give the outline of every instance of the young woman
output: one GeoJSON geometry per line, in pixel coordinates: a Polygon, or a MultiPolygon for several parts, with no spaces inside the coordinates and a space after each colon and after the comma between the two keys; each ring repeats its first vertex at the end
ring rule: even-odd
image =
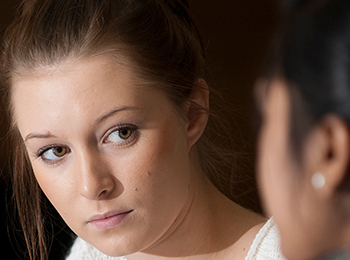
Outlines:
{"type": "Polygon", "coordinates": [[[267,76],[257,88],[258,98],[262,114],[262,125],[260,134],[259,157],[259,180],[266,210],[273,215],[281,233],[282,251],[286,258],[292,260],[323,259],[350,259],[350,174],[349,170],[350,152],[350,2],[346,0],[323,0],[321,1],[299,1],[291,15],[279,48],[274,57],[267,71],[267,76]]]}
{"type": "Polygon", "coordinates": [[[1,69],[12,124],[11,135],[14,154],[13,184],[20,219],[31,259],[45,259],[47,254],[43,220],[46,215],[45,197],[51,202],[67,224],[78,236],[67,259],[163,259],[280,259],[278,235],[274,222],[242,208],[220,192],[230,190],[232,172],[227,171],[227,158],[216,145],[220,136],[229,139],[228,134],[218,127],[211,129],[217,137],[210,137],[206,128],[209,115],[209,92],[205,77],[206,67],[203,49],[185,1],[164,0],[31,0],[23,2],[21,13],[7,31],[1,69]]]}

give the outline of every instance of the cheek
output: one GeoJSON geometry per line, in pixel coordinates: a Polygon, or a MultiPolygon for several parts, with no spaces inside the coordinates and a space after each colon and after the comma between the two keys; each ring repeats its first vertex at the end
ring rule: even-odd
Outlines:
{"type": "MultiPolygon", "coordinates": [[[[156,172],[160,172],[161,175],[168,175],[170,178],[170,173],[174,171],[178,168],[186,164],[187,151],[186,142],[186,133],[181,129],[181,124],[175,115],[167,119],[154,129],[149,130],[146,137],[141,138],[140,142],[137,146],[138,161],[145,167],[142,171],[156,172]]],[[[134,158],[136,156],[130,155],[134,158]]]]}
{"type": "Polygon", "coordinates": [[[143,196],[138,196],[139,199],[146,200],[155,207],[163,208],[167,208],[171,205],[174,206],[177,200],[181,200],[181,195],[185,197],[190,180],[190,173],[189,160],[187,152],[186,139],[183,132],[177,127],[169,122],[160,129],[156,131],[152,131],[138,144],[137,153],[130,156],[130,164],[133,169],[129,172],[133,172],[137,175],[131,181],[133,186],[129,188],[132,191],[136,191],[143,196]],[[134,163],[131,162],[136,158],[134,163]]]}
{"type": "MultiPolygon", "coordinates": [[[[273,216],[278,226],[280,232],[282,244],[282,252],[287,257],[296,255],[295,249],[302,250],[306,244],[305,227],[301,226],[304,221],[302,213],[304,190],[298,179],[298,173],[295,169],[288,151],[287,145],[283,145],[283,141],[277,139],[261,139],[259,150],[259,160],[258,164],[259,169],[258,178],[261,193],[265,209],[269,215],[273,216]]],[[[272,136],[278,137],[278,134],[272,136]]]]}
{"type": "Polygon", "coordinates": [[[258,180],[263,201],[264,207],[268,214],[282,219],[288,216],[291,211],[290,206],[292,198],[293,188],[293,172],[287,150],[286,136],[281,134],[284,131],[274,131],[277,129],[282,130],[274,125],[264,125],[261,131],[258,154],[259,152],[258,169],[258,180]]]}
{"type": "Polygon", "coordinates": [[[284,215],[289,211],[288,206],[290,194],[290,183],[288,180],[288,169],[282,165],[277,157],[273,158],[271,154],[271,156],[264,156],[262,159],[260,168],[259,181],[260,187],[265,209],[269,215],[273,215],[277,217],[279,215],[284,215]]]}
{"type": "MultiPolygon", "coordinates": [[[[72,192],[73,188],[69,182],[67,178],[61,178],[62,174],[58,175],[48,171],[42,169],[34,164],[33,169],[36,179],[41,189],[45,195],[61,216],[65,219],[69,216],[74,216],[71,206],[74,200],[74,197],[76,193],[72,192]]],[[[79,205],[74,205],[74,209],[78,210],[79,205]]]]}

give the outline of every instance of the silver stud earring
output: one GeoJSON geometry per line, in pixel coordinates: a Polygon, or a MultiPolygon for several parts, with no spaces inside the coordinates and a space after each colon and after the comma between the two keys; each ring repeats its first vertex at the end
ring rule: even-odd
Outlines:
{"type": "Polygon", "coordinates": [[[322,188],[325,184],[325,177],[320,173],[315,173],[312,177],[312,184],[314,188],[318,189],[322,188]]]}

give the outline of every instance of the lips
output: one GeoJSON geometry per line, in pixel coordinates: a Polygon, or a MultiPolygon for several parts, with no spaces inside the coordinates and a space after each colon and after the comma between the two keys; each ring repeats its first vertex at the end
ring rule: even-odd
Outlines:
{"type": "Polygon", "coordinates": [[[105,230],[113,228],[117,226],[123,222],[133,211],[134,210],[131,210],[122,212],[118,211],[113,211],[102,214],[96,215],[89,219],[87,222],[89,224],[100,230],[105,230]]]}

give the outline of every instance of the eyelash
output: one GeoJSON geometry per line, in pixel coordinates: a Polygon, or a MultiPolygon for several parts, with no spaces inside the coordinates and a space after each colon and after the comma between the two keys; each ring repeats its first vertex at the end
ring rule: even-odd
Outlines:
{"type": "Polygon", "coordinates": [[[66,146],[58,144],[50,144],[52,145],[45,146],[40,149],[37,153],[37,158],[41,158],[46,164],[50,164],[51,165],[59,163],[63,158],[60,158],[53,160],[45,158],[44,153],[52,149],[59,148],[63,148],[67,150],[64,156],[69,153],[71,152],[70,148],[66,146]]]}
{"type": "MultiPolygon", "coordinates": [[[[118,136],[122,130],[130,130],[131,132],[130,136],[128,136],[121,144],[117,144],[115,145],[121,146],[125,146],[131,143],[136,139],[138,127],[135,125],[127,124],[123,124],[125,125],[120,125],[106,132],[106,133],[102,139],[103,141],[103,143],[109,143],[107,139],[115,132],[118,132],[118,136]]],[[[120,136],[119,137],[122,139],[120,136]]]]}
{"type": "MultiPolygon", "coordinates": [[[[57,144],[52,144],[41,148],[36,154],[37,158],[39,158],[47,164],[52,165],[57,164],[63,160],[66,154],[69,154],[71,151],[69,147],[63,145],[57,144]],[[66,153],[60,158],[54,159],[49,159],[45,158],[44,154],[50,150],[57,148],[62,148],[66,149],[66,153]]],[[[122,144],[114,144],[120,146],[125,146],[131,143],[136,139],[137,135],[137,131],[138,127],[135,125],[120,125],[106,132],[102,139],[102,142],[106,144],[107,143],[114,143],[111,141],[106,140],[115,132],[118,132],[118,136],[121,130],[130,130],[131,132],[130,136],[128,136],[122,144]]],[[[120,139],[124,139],[122,138],[120,137],[120,139]]]]}

